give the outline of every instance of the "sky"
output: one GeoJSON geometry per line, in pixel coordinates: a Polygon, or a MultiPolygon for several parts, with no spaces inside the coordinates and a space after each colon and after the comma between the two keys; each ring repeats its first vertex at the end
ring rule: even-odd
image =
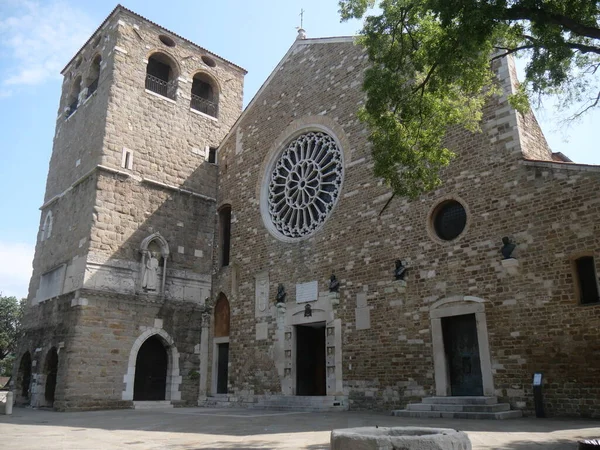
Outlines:
{"type": "MultiPolygon", "coordinates": [[[[40,208],[43,199],[62,81],[60,71],[117,4],[112,0],[0,0],[0,156],[0,284],[0,294],[26,297],[31,270],[31,264],[40,223],[40,208]]],[[[361,27],[359,20],[340,24],[337,0],[221,0],[214,2],[191,0],[122,0],[123,5],[150,20],[245,68],[244,106],[248,103],[296,38],[296,29],[300,24],[300,10],[304,10],[304,26],[308,37],[344,36],[357,34],[361,27]]],[[[600,111],[589,114],[576,124],[565,126],[552,109],[548,107],[535,112],[553,151],[560,151],[576,162],[592,164],[600,163],[600,157],[595,150],[594,124],[600,119],[600,111]]]]}

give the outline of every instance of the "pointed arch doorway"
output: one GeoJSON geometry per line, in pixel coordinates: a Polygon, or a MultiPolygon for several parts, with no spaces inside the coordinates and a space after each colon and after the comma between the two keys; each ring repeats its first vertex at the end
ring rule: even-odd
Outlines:
{"type": "Polygon", "coordinates": [[[230,311],[229,303],[225,294],[220,293],[217,299],[214,310],[214,326],[213,349],[213,392],[216,394],[228,394],[228,376],[229,354],[230,311]]]}

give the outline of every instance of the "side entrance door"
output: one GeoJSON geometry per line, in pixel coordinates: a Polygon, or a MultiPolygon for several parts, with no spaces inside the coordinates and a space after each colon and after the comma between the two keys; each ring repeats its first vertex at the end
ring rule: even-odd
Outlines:
{"type": "Polygon", "coordinates": [[[442,319],[444,345],[448,366],[452,396],[483,396],[483,388],[475,313],[465,315],[446,317],[442,319]]]}

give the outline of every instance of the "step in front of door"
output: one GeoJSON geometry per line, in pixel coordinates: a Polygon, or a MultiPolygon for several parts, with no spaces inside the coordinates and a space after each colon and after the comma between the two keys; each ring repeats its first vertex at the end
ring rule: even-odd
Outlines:
{"type": "Polygon", "coordinates": [[[522,417],[522,412],[518,410],[510,410],[510,405],[507,403],[498,403],[497,397],[472,396],[474,397],[462,396],[460,397],[431,397],[423,398],[421,403],[409,404],[405,410],[396,410],[392,411],[392,415],[400,417],[429,418],[483,419],[505,419],[522,417]]]}

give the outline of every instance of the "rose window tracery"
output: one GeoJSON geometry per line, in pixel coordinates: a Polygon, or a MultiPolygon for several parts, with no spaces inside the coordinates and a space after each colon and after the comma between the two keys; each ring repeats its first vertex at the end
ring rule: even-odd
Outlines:
{"type": "Polygon", "coordinates": [[[270,218],[276,230],[288,238],[299,238],[312,234],[327,218],[339,195],[343,176],[343,167],[341,151],[333,138],[322,132],[308,132],[296,138],[285,147],[272,169],[268,181],[268,209],[270,218]]]}

